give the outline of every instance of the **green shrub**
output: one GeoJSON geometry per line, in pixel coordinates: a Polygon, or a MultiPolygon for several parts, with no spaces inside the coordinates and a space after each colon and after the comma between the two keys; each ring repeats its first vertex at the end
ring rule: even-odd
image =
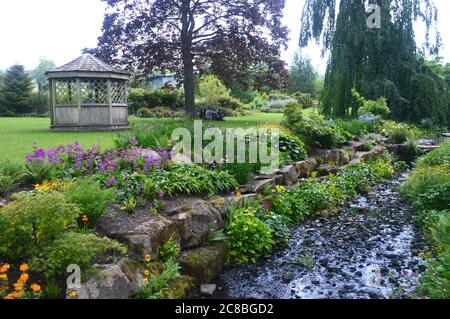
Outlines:
{"type": "Polygon", "coordinates": [[[226,97],[223,97],[219,98],[218,103],[220,107],[226,109],[237,110],[241,108],[243,106],[240,100],[234,98],[230,96],[226,97]]]}
{"type": "Polygon", "coordinates": [[[0,197],[9,195],[18,185],[21,181],[24,175],[24,172],[22,166],[7,160],[2,160],[0,163],[0,197]]]}
{"type": "Polygon", "coordinates": [[[307,93],[295,92],[297,93],[292,94],[292,97],[296,99],[299,105],[304,109],[312,108],[314,103],[313,99],[311,95],[307,93]]]}
{"type": "Polygon", "coordinates": [[[25,175],[28,181],[33,184],[39,184],[45,181],[51,180],[55,175],[55,166],[54,166],[47,162],[39,162],[36,161],[32,162],[27,162],[25,165],[25,175]]]}
{"type": "Polygon", "coordinates": [[[163,264],[163,268],[161,274],[152,274],[148,284],[141,288],[133,297],[135,299],[160,299],[164,297],[164,292],[167,288],[170,281],[179,277],[179,273],[180,267],[178,263],[173,259],[169,259],[168,261],[163,264]]]}
{"type": "Polygon", "coordinates": [[[303,142],[299,139],[288,135],[282,132],[279,137],[279,148],[280,152],[284,152],[288,154],[291,162],[301,161],[306,159],[308,155],[303,142]]]}
{"type": "Polygon", "coordinates": [[[291,233],[287,223],[285,219],[281,216],[272,212],[268,212],[270,213],[263,214],[261,218],[265,225],[272,231],[272,235],[273,239],[275,245],[279,245],[283,246],[287,244],[291,233]]]}
{"type": "Polygon", "coordinates": [[[291,224],[297,224],[302,221],[308,216],[310,207],[306,203],[302,198],[301,194],[295,190],[291,191],[287,191],[282,187],[278,186],[274,195],[271,202],[273,212],[281,216],[288,222],[291,224]]]}
{"type": "Polygon", "coordinates": [[[161,245],[160,244],[158,258],[163,263],[168,261],[171,259],[175,260],[178,256],[180,252],[180,247],[177,243],[173,242],[175,241],[171,238],[165,242],[161,245]]]}
{"type": "Polygon", "coordinates": [[[271,252],[274,242],[272,235],[272,230],[262,221],[258,218],[255,210],[244,208],[235,211],[230,214],[226,227],[227,235],[226,243],[228,247],[228,259],[241,263],[256,262],[257,258],[271,252]]]}
{"type": "Polygon", "coordinates": [[[387,134],[391,140],[394,144],[402,144],[413,137],[413,133],[407,125],[403,124],[396,123],[391,121],[392,122],[389,122],[385,123],[385,129],[387,134]]]}
{"type": "Polygon", "coordinates": [[[422,209],[437,209],[437,210],[450,208],[450,192],[448,191],[450,186],[450,164],[431,167],[425,167],[414,170],[409,179],[405,182],[401,191],[402,195],[409,201],[419,208],[422,209]]]}
{"type": "Polygon", "coordinates": [[[51,244],[45,247],[42,254],[38,257],[34,257],[30,263],[30,267],[35,271],[42,272],[49,278],[53,278],[66,275],[66,269],[69,265],[74,264],[80,266],[84,281],[91,275],[93,269],[90,264],[94,257],[109,251],[114,251],[124,255],[127,250],[124,246],[115,241],[105,237],[101,238],[93,234],[85,234],[73,232],[68,232],[58,238],[51,244]]]}
{"type": "Polygon", "coordinates": [[[251,181],[253,177],[253,173],[254,173],[259,169],[259,165],[250,163],[226,163],[222,165],[221,164],[221,169],[227,172],[235,178],[237,182],[241,185],[245,184],[251,181]]]}
{"type": "Polygon", "coordinates": [[[149,108],[142,108],[138,109],[136,116],[137,115],[138,117],[145,118],[150,118],[152,117],[152,113],[149,108]]]}
{"type": "Polygon", "coordinates": [[[321,116],[315,115],[303,116],[301,108],[297,105],[287,105],[285,112],[285,119],[282,123],[297,135],[310,146],[317,146],[325,148],[331,148],[340,145],[346,141],[346,137],[341,134],[333,122],[327,120],[321,116]]]}
{"type": "Polygon", "coordinates": [[[436,258],[432,259],[427,262],[427,271],[420,278],[421,285],[419,288],[419,293],[423,296],[436,299],[450,299],[450,215],[446,214],[441,217],[437,223],[430,228],[430,238],[436,248],[437,255],[436,258]]]}
{"type": "Polygon", "coordinates": [[[36,255],[44,247],[49,245],[56,239],[60,237],[69,229],[77,227],[76,221],[81,212],[75,205],[67,203],[63,195],[53,191],[47,191],[45,192],[21,193],[14,196],[14,200],[7,205],[1,210],[0,219],[0,253],[8,258],[15,260],[36,255]]]}
{"type": "Polygon", "coordinates": [[[207,107],[216,108],[221,106],[221,101],[230,100],[231,96],[230,91],[221,81],[217,76],[213,75],[205,75],[201,77],[199,84],[199,94],[201,101],[201,103],[207,107]]]}
{"type": "Polygon", "coordinates": [[[90,179],[82,179],[67,183],[64,187],[64,196],[68,202],[76,205],[80,209],[81,215],[85,215],[89,218],[89,222],[92,223],[96,221],[106,210],[109,204],[111,204],[115,199],[115,194],[113,190],[101,188],[96,182],[90,179]]]}
{"type": "Polygon", "coordinates": [[[430,130],[434,128],[434,124],[432,119],[428,118],[426,118],[421,120],[421,124],[420,125],[423,129],[430,130]]]}
{"type": "Polygon", "coordinates": [[[238,186],[236,179],[227,172],[223,171],[209,170],[198,166],[183,164],[171,164],[166,171],[154,170],[149,173],[148,178],[154,182],[157,189],[169,196],[177,194],[198,194],[205,193],[209,195],[214,195],[218,193],[231,190],[238,186]]]}
{"type": "Polygon", "coordinates": [[[415,166],[419,168],[431,166],[434,166],[450,164],[450,141],[447,141],[438,148],[434,150],[426,155],[420,158],[416,161],[415,166]]]}
{"type": "Polygon", "coordinates": [[[380,97],[380,98],[374,101],[375,100],[365,100],[362,107],[359,109],[358,114],[361,115],[367,115],[371,114],[376,116],[380,116],[381,118],[386,119],[388,118],[391,112],[387,104],[387,100],[383,97],[380,97]]]}
{"type": "Polygon", "coordinates": [[[135,88],[137,89],[131,89],[128,96],[128,102],[129,108],[131,113],[135,114],[141,109],[145,108],[150,109],[161,106],[168,107],[174,109],[179,108],[183,108],[184,102],[184,95],[180,89],[174,88],[161,88],[155,91],[148,89],[135,88]]]}

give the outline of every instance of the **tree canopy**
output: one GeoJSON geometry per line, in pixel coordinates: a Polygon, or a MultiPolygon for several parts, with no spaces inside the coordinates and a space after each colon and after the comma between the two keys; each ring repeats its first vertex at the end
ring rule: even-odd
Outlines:
{"type": "Polygon", "coordinates": [[[36,80],[38,87],[39,92],[46,90],[46,85],[47,87],[48,82],[45,76],[45,74],[47,71],[56,67],[55,63],[53,61],[43,58],[41,58],[38,65],[31,73],[32,77],[36,80]]]}
{"type": "Polygon", "coordinates": [[[302,56],[300,52],[296,52],[294,56],[293,62],[291,67],[289,71],[289,85],[288,89],[290,93],[300,92],[303,93],[307,93],[313,96],[316,92],[316,81],[318,77],[318,73],[314,68],[309,58],[302,56]]]}
{"type": "Polygon", "coordinates": [[[441,45],[439,33],[436,29],[438,12],[432,0],[341,0],[338,10],[336,0],[306,0],[302,16],[302,27],[299,45],[304,46],[314,39],[322,43],[324,51],[330,51],[330,58],[327,69],[321,104],[324,113],[339,116],[344,116],[350,113],[357,114],[357,108],[349,109],[352,104],[352,89],[355,89],[368,99],[375,99],[381,96],[385,96],[392,111],[392,117],[397,120],[408,121],[418,121],[424,118],[431,118],[437,124],[449,124],[449,109],[448,88],[443,80],[424,63],[424,53],[437,54],[441,45]],[[369,28],[367,24],[368,15],[366,10],[368,3],[380,5],[381,11],[381,28],[369,28]],[[426,41],[420,48],[416,43],[413,23],[420,20],[424,22],[426,29],[426,41]]]}
{"type": "Polygon", "coordinates": [[[3,77],[2,85],[0,88],[2,98],[0,102],[0,114],[8,111],[20,114],[24,114],[30,111],[29,101],[33,86],[31,78],[26,74],[23,65],[12,65],[6,72],[3,77]]]}
{"type": "Polygon", "coordinates": [[[109,8],[103,22],[103,34],[99,39],[98,48],[90,51],[107,61],[141,69],[148,73],[158,70],[167,69],[174,71],[183,79],[185,91],[185,101],[187,113],[192,113],[194,109],[194,71],[206,68],[213,69],[227,84],[238,78],[245,83],[245,75],[252,66],[259,72],[266,74],[269,80],[277,77],[284,64],[279,60],[280,48],[287,43],[288,29],[281,23],[285,0],[105,0],[109,8]]]}

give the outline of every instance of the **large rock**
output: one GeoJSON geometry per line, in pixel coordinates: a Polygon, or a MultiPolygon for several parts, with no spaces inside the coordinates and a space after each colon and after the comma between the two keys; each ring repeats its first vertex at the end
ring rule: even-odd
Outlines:
{"type": "Polygon", "coordinates": [[[339,172],[339,168],[335,166],[331,165],[321,165],[321,166],[317,168],[317,176],[320,177],[337,174],[339,172]]]}
{"type": "Polygon", "coordinates": [[[183,299],[188,297],[192,293],[195,288],[194,278],[187,276],[182,275],[170,281],[167,288],[163,290],[162,295],[162,299],[183,299]]]}
{"type": "Polygon", "coordinates": [[[255,181],[253,185],[253,192],[251,193],[261,193],[266,189],[269,187],[271,187],[275,186],[275,179],[273,178],[270,179],[262,180],[255,181]]]}
{"type": "Polygon", "coordinates": [[[76,295],[68,298],[73,299],[128,299],[133,294],[137,292],[139,288],[145,285],[141,267],[136,263],[129,261],[131,260],[123,259],[118,264],[108,265],[101,265],[97,266],[99,273],[95,276],[84,283],[83,282],[80,289],[71,289],[67,291],[67,295],[70,296],[69,292],[76,292],[76,295]]]}
{"type": "Polygon", "coordinates": [[[350,158],[349,154],[346,150],[342,149],[335,149],[331,150],[327,150],[324,154],[323,157],[324,161],[326,164],[337,165],[345,165],[349,163],[350,162],[350,158]]]}
{"type": "Polygon", "coordinates": [[[222,229],[224,225],[221,213],[215,206],[201,199],[192,199],[192,200],[185,202],[181,205],[173,208],[165,212],[170,220],[173,222],[180,237],[181,243],[181,248],[191,248],[201,246],[207,238],[211,228],[218,229],[222,229]]]}
{"type": "Polygon", "coordinates": [[[184,251],[179,258],[181,269],[181,274],[195,278],[196,284],[199,285],[210,283],[221,271],[224,265],[227,250],[224,243],[218,243],[208,247],[202,247],[187,251],[184,251]]]}
{"type": "Polygon", "coordinates": [[[180,241],[176,226],[174,222],[164,216],[152,214],[149,210],[143,208],[138,210],[134,214],[130,214],[123,212],[119,212],[113,216],[105,214],[97,221],[96,227],[99,233],[111,238],[116,239],[128,245],[128,252],[133,259],[139,261],[143,261],[146,254],[150,254],[154,260],[158,255],[160,245],[170,239],[174,240],[176,243],[180,241]]]}
{"type": "Polygon", "coordinates": [[[278,175],[279,174],[283,176],[283,183],[284,185],[288,185],[294,183],[296,183],[298,180],[298,174],[296,169],[294,165],[289,165],[285,167],[278,171],[278,175]]]}
{"type": "Polygon", "coordinates": [[[310,176],[312,172],[314,172],[318,165],[317,160],[313,158],[310,158],[310,159],[303,161],[298,162],[294,164],[297,171],[298,177],[302,178],[306,178],[310,176]]]}

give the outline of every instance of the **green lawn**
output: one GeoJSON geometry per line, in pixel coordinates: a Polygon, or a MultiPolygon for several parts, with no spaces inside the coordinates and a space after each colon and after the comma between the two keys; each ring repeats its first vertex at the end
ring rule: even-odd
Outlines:
{"type": "MultiPolygon", "coordinates": [[[[99,144],[105,148],[113,146],[113,140],[117,133],[113,132],[53,132],[49,130],[50,123],[50,119],[46,118],[0,118],[0,147],[1,145],[0,159],[8,159],[23,162],[26,154],[32,152],[33,143],[36,143],[40,147],[46,148],[77,141],[84,146],[89,146],[93,144],[99,144]]],[[[279,124],[283,117],[283,114],[274,114],[258,113],[250,116],[227,118],[225,122],[214,122],[204,121],[204,125],[213,125],[222,128],[231,127],[235,128],[240,127],[244,128],[254,126],[279,124]]],[[[130,123],[140,122],[155,121],[154,119],[131,119],[130,123]]]]}

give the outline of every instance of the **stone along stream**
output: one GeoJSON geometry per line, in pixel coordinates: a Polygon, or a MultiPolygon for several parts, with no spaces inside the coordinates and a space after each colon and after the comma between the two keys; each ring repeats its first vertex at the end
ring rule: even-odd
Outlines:
{"type": "Polygon", "coordinates": [[[418,255],[425,245],[425,240],[414,224],[411,208],[401,199],[397,189],[407,176],[401,176],[376,186],[368,194],[359,197],[341,209],[339,213],[332,217],[319,220],[309,220],[295,228],[287,247],[270,256],[263,258],[255,265],[233,265],[225,269],[214,282],[218,288],[215,297],[224,298],[250,298],[287,299],[296,298],[300,299],[323,298],[343,299],[364,298],[404,298],[410,296],[418,285],[417,276],[422,260],[418,255]]]}

